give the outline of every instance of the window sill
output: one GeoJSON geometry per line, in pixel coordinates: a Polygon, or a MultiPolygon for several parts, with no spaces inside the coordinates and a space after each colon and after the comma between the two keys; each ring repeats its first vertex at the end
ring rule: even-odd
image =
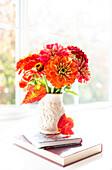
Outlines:
{"type": "MultiPolygon", "coordinates": [[[[38,106],[36,105],[24,105],[20,106],[10,105],[0,105],[0,120],[11,119],[15,119],[24,117],[31,116],[35,115],[38,110],[39,112],[38,106]]],[[[101,111],[105,109],[110,111],[111,109],[112,111],[112,103],[106,102],[99,102],[95,103],[88,104],[72,105],[65,105],[66,114],[76,112],[74,113],[79,113],[98,110],[100,111],[101,109],[101,111]]]]}
{"type": "Polygon", "coordinates": [[[36,105],[35,107],[34,105],[32,106],[26,105],[22,106],[10,105],[0,105],[0,120],[10,119],[14,119],[22,117],[29,116],[33,115],[35,112],[36,105]]]}

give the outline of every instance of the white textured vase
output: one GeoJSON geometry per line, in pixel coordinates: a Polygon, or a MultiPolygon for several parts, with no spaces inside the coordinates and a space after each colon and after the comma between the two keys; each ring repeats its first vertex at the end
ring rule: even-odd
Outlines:
{"type": "Polygon", "coordinates": [[[63,105],[63,94],[47,94],[46,96],[39,101],[39,106],[38,104],[39,112],[39,124],[40,132],[46,134],[54,134],[58,132],[57,124],[60,118],[65,112],[63,105]]]}

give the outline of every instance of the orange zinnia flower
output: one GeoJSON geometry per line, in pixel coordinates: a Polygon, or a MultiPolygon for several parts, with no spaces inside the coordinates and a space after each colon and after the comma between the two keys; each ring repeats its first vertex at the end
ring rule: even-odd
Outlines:
{"type": "Polygon", "coordinates": [[[48,81],[50,81],[51,84],[57,88],[60,88],[65,86],[65,85],[69,86],[74,83],[77,75],[77,67],[75,63],[75,62],[72,61],[71,57],[60,56],[59,58],[58,56],[56,57],[52,60],[51,58],[48,63],[45,67],[45,74],[48,81]]]}

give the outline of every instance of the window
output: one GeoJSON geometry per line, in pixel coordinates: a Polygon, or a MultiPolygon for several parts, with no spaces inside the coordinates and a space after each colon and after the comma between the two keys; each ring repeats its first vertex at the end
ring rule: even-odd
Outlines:
{"type": "Polygon", "coordinates": [[[86,3],[85,1],[81,1],[80,8],[78,8],[77,13],[77,23],[78,27],[77,31],[78,45],[87,52],[88,55],[90,60],[91,75],[92,77],[90,82],[89,85],[81,85],[79,86],[80,98],[80,103],[96,102],[101,101],[108,101],[109,95],[109,70],[110,50],[110,0],[99,1],[93,0],[95,1],[91,0],[90,1],[86,0],[86,3]]]}
{"type": "Polygon", "coordinates": [[[112,24],[110,24],[111,18],[112,17],[110,0],[96,1],[98,0],[69,0],[53,0],[43,0],[39,1],[31,0],[4,0],[0,0],[0,104],[20,104],[23,98],[22,90],[18,86],[19,77],[15,75],[14,69],[16,60],[17,62],[19,58],[30,53],[35,53],[39,51],[42,47],[49,43],[54,43],[56,42],[65,46],[69,44],[77,46],[83,50],[87,55],[89,59],[89,64],[92,78],[88,84],[80,84],[80,85],[76,82],[74,85],[75,91],[80,95],[74,97],[69,95],[65,95],[64,100],[65,104],[87,103],[112,100],[112,82],[111,75],[112,65],[110,61],[112,61],[111,50],[111,28],[112,24]]]}
{"type": "MultiPolygon", "coordinates": [[[[79,100],[77,96],[74,98],[80,103],[85,103],[103,101],[108,101],[109,95],[109,72],[110,50],[110,0],[99,1],[95,0],[84,0],[86,1],[80,0],[81,1],[75,0],[68,1],[60,0],[55,1],[50,0],[46,1],[44,0],[32,2],[32,0],[28,0],[28,29],[29,49],[31,52],[35,52],[44,45],[48,43],[53,43],[57,42],[62,44],[66,46],[66,45],[71,44],[80,47],[87,55],[89,59],[90,68],[91,72],[91,79],[89,83],[85,84],[75,85],[75,88],[79,95],[79,100]]],[[[67,95],[65,103],[74,103],[74,99],[67,95]]]]}

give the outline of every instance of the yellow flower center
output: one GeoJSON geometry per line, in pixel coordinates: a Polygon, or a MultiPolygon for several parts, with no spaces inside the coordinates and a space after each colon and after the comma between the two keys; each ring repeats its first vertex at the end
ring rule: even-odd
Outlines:
{"type": "Polygon", "coordinates": [[[35,67],[38,71],[42,71],[44,66],[43,67],[42,63],[37,63],[35,66],[35,67]]]}

